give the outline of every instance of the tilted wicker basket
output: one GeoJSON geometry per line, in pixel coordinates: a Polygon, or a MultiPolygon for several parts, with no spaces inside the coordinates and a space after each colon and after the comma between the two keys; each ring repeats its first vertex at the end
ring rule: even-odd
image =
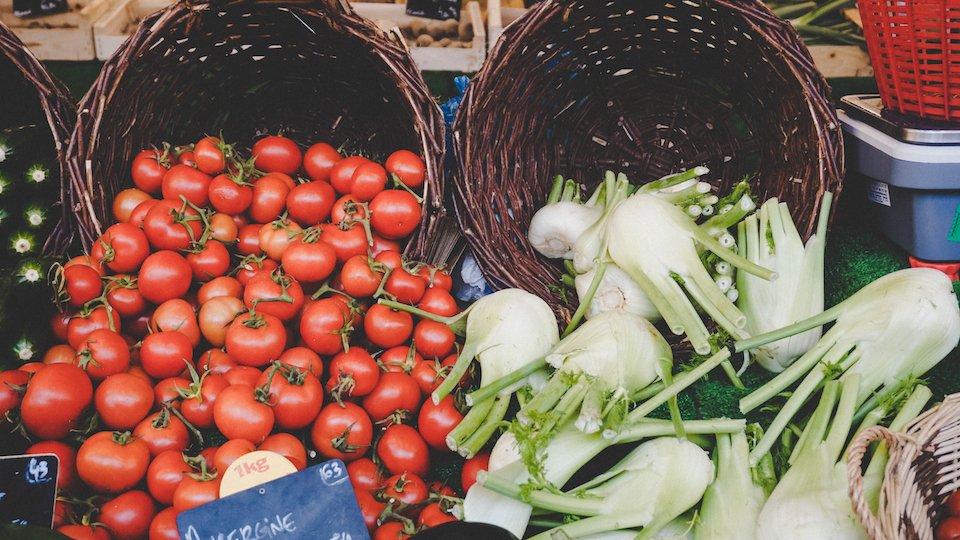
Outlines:
{"type": "MultiPolygon", "coordinates": [[[[60,166],[56,180],[61,182],[61,191],[65,190],[65,156],[70,134],[76,120],[76,107],[69,91],[62,83],[53,77],[12,31],[0,22],[0,76],[3,80],[0,90],[0,127],[8,127],[25,119],[44,118],[50,130],[51,151],[55,148],[60,166]]],[[[67,207],[62,207],[60,234],[51,235],[43,247],[43,253],[49,255],[60,255],[65,252],[70,241],[69,229],[72,218],[67,207]]]]}
{"type": "Polygon", "coordinates": [[[838,195],[843,172],[841,131],[828,86],[790,23],[779,19],[757,0],[613,1],[544,0],[506,28],[482,69],[467,87],[454,123],[454,149],[458,165],[453,196],[458,219],[485,276],[494,288],[520,287],[549,300],[561,319],[568,319],[576,307],[576,298],[567,304],[552,288],[562,275],[557,265],[537,255],[526,240],[526,228],[534,212],[543,204],[557,173],[593,189],[607,170],[624,172],[633,183],[643,183],[701,164],[712,170],[706,179],[722,192],[750,174],[753,193],[762,199],[775,196],[789,203],[802,236],[814,231],[819,201],[826,190],[838,195]]]}
{"type": "Polygon", "coordinates": [[[857,514],[872,540],[933,540],[935,527],[945,515],[945,502],[950,493],[960,488],[960,394],[953,394],[945,397],[942,403],[928,410],[905,427],[904,432],[895,432],[881,426],[875,426],[862,430],[851,443],[847,458],[850,496],[857,514]],[[879,498],[879,506],[875,516],[871,511],[864,493],[864,481],[861,468],[868,446],[874,441],[885,441],[889,454],[879,498]]]}
{"type": "Polygon", "coordinates": [[[408,149],[423,157],[427,167],[426,208],[419,232],[406,251],[415,256],[426,251],[430,231],[443,213],[441,162],[444,141],[442,115],[400,37],[380,30],[370,21],[354,13],[347,2],[334,0],[293,0],[289,1],[217,0],[206,2],[183,0],[146,17],[105,64],[100,75],[80,104],[79,117],[67,151],[71,188],[65,199],[77,214],[82,241],[86,248],[113,220],[109,204],[122,187],[132,187],[128,171],[134,155],[163,141],[181,145],[221,133],[227,141],[251,144],[257,136],[281,131],[302,144],[323,142],[382,161],[397,149],[408,149]]]}

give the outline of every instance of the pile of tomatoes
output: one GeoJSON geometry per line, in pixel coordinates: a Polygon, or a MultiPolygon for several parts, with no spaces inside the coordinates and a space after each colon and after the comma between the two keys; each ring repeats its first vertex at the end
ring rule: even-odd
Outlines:
{"type": "MultiPolygon", "coordinates": [[[[303,148],[289,137],[272,135],[257,140],[248,155],[212,136],[189,146],[144,149],[131,163],[133,186],[119,193],[112,204],[115,222],[86,253],[63,264],[56,281],[64,308],[50,324],[59,342],[39,361],[0,374],[0,422],[26,436],[29,453],[56,453],[62,462],[56,528],[75,539],[177,539],[176,514],[217,498],[221,475],[239,456],[257,449],[278,452],[300,468],[335,457],[346,462],[364,518],[374,538],[392,540],[451,519],[457,493],[441,482],[430,482],[430,454],[447,451],[445,437],[463,418],[454,394],[436,404],[426,398],[456,359],[458,343],[448,326],[376,303],[381,296],[443,316],[461,311],[450,291],[452,279],[440,268],[404,260],[400,249],[420,222],[425,163],[415,153],[398,149],[381,164],[363,156],[345,156],[326,142],[303,148]]],[[[465,486],[483,463],[481,455],[464,468],[465,486]]],[[[459,384],[470,385],[470,373],[459,384]]]]}

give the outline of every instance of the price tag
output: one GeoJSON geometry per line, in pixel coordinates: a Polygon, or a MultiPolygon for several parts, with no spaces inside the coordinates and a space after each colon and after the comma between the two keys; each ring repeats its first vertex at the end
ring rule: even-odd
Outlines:
{"type": "Polygon", "coordinates": [[[0,457],[0,523],[27,524],[52,528],[56,495],[56,482],[60,459],[54,454],[32,454],[26,455],[0,457]]]}
{"type": "Polygon", "coordinates": [[[257,450],[244,455],[237,459],[223,474],[219,494],[221,498],[282,477],[297,472],[296,467],[285,457],[274,452],[257,450]]]}
{"type": "Polygon", "coordinates": [[[176,517],[181,540],[256,539],[287,540],[369,540],[367,529],[343,461],[331,460],[241,491],[182,512],[176,517]]]}
{"type": "Polygon", "coordinates": [[[460,20],[460,16],[461,0],[407,0],[405,13],[408,15],[422,17],[440,20],[453,19],[460,20]]]}

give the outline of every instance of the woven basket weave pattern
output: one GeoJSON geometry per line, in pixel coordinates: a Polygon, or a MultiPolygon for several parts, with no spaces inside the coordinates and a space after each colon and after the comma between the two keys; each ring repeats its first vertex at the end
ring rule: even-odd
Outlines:
{"type": "MultiPolygon", "coordinates": [[[[57,171],[64,195],[66,190],[65,157],[70,134],[76,119],[76,113],[73,99],[64,85],[50,75],[36,57],[27,49],[19,38],[0,22],[0,51],[5,59],[0,62],[0,76],[7,82],[14,80],[22,80],[24,86],[23,92],[31,94],[27,100],[31,105],[35,102],[39,104],[49,126],[57,152],[61,170],[57,171]]],[[[59,232],[50,236],[43,247],[43,253],[49,255],[61,255],[68,249],[71,236],[72,216],[67,206],[61,208],[59,232]]],[[[5,109],[0,115],[20,115],[25,111],[15,110],[22,105],[24,96],[0,96],[0,101],[5,109]]]]}
{"type": "Polygon", "coordinates": [[[505,29],[486,64],[467,89],[454,124],[455,150],[459,166],[455,199],[458,217],[484,272],[495,288],[518,286],[552,300],[556,312],[566,319],[571,309],[548,286],[558,283],[558,267],[538,257],[526,241],[524,229],[535,211],[542,205],[557,173],[593,189],[607,170],[623,171],[633,183],[644,183],[692,166],[705,165],[711,169],[707,180],[722,191],[751,174],[755,194],[762,198],[775,196],[791,203],[801,234],[812,234],[820,197],[825,190],[839,191],[843,165],[840,130],[826,84],[794,30],[757,2],[595,2],[546,0],[505,29]]]}
{"type": "Polygon", "coordinates": [[[146,18],[106,64],[100,76],[81,103],[79,119],[69,149],[72,204],[80,215],[82,238],[86,247],[110,221],[109,202],[122,187],[130,187],[129,166],[137,152],[165,141],[175,144],[194,142],[206,135],[222,135],[229,142],[251,143],[257,136],[281,132],[303,144],[323,142],[382,161],[393,150],[404,148],[423,156],[427,165],[428,188],[424,226],[442,207],[440,164],[443,147],[441,114],[401,40],[376,28],[371,22],[354,14],[346,4],[323,0],[316,3],[274,5],[268,2],[177,3],[146,18]]]}
{"type": "Polygon", "coordinates": [[[928,410],[912,422],[901,432],[894,432],[879,425],[865,429],[851,443],[848,455],[848,476],[851,499],[861,521],[872,540],[934,540],[934,527],[944,516],[946,500],[950,493],[960,488],[960,394],[954,394],[946,397],[942,403],[928,410]],[[889,453],[889,460],[886,467],[876,516],[871,512],[865,497],[861,465],[868,445],[875,441],[886,441],[889,453]]]}

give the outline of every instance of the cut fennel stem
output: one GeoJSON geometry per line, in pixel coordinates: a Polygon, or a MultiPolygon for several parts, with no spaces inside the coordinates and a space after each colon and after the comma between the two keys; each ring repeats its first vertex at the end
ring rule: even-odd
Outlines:
{"type": "MultiPolygon", "coordinates": [[[[607,438],[599,433],[587,434],[577,429],[570,423],[562,426],[559,432],[540,453],[543,464],[543,479],[557,486],[562,486],[583,466],[605,449],[615,444],[634,442],[647,438],[672,435],[675,429],[673,422],[656,419],[643,419],[625,426],[613,437],[607,438]]],[[[465,520],[489,523],[505,528],[520,538],[526,529],[533,509],[531,505],[492,491],[475,483],[469,490],[463,503],[465,520]]],[[[744,430],[745,421],[741,419],[684,420],[684,432],[691,434],[732,433],[744,430]]],[[[489,474],[517,484],[526,483],[531,477],[521,460],[516,460],[498,469],[490,469],[489,474]]]]}
{"type": "Polygon", "coordinates": [[[709,486],[704,494],[694,534],[694,540],[757,540],[757,519],[767,498],[764,488],[754,482],[754,474],[749,465],[749,446],[745,431],[732,434],[717,434],[717,445],[713,456],[717,467],[716,480],[709,486]]]}
{"type": "MultiPolygon", "coordinates": [[[[804,245],[791,217],[787,205],[774,198],[767,201],[761,206],[759,214],[750,215],[738,225],[739,245],[748,260],[777,272],[779,278],[775,281],[763,280],[744,272],[737,273],[737,288],[740,292],[737,304],[746,316],[745,331],[750,335],[759,335],[800,321],[823,311],[823,271],[825,239],[833,194],[827,192],[823,195],[817,230],[804,245]]],[[[780,372],[812,347],[821,336],[821,326],[744,353],[769,371],[780,372]]]]}
{"type": "Polygon", "coordinates": [[[818,315],[776,331],[737,342],[735,346],[738,353],[836,320],[834,326],[826,332],[813,348],[773,379],[740,401],[741,412],[747,413],[786,389],[798,380],[803,379],[783,406],[751,453],[751,463],[755,465],[760,456],[769,450],[793,417],[833,370],[844,372],[843,377],[856,373],[862,376],[857,406],[882,387],[892,387],[905,378],[922,376],[960,343],[960,309],[950,279],[940,271],[928,268],[908,268],[883,276],[867,285],[848,299],[818,315]]]}

